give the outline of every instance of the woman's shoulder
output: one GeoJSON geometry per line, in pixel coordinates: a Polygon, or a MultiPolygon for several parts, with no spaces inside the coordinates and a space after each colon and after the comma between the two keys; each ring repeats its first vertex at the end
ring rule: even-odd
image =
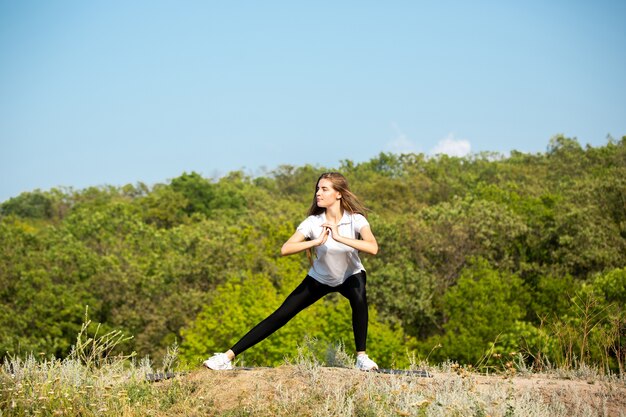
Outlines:
{"type": "Polygon", "coordinates": [[[353,217],[351,218],[358,221],[367,221],[366,218],[363,214],[359,213],[349,213],[349,216],[353,217]]]}
{"type": "Polygon", "coordinates": [[[359,213],[349,213],[351,221],[355,226],[359,228],[364,227],[369,225],[368,221],[364,215],[359,213]]]}
{"type": "Polygon", "coordinates": [[[313,214],[315,215],[310,215],[303,221],[305,222],[309,222],[317,224],[317,223],[321,224],[324,223],[324,218],[322,214],[313,214]]]}

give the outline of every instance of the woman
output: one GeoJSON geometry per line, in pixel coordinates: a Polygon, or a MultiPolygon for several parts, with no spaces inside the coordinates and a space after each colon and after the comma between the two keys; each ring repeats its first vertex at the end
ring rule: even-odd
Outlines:
{"type": "Polygon", "coordinates": [[[377,364],[366,355],[366,343],[368,320],[368,309],[366,295],[366,274],[358,255],[359,251],[375,255],[378,250],[378,244],[365,217],[365,209],[358,199],[349,189],[347,181],[343,175],[332,172],[322,174],[317,181],[313,202],[309,210],[309,216],[298,226],[296,231],[281,248],[281,255],[290,255],[315,248],[317,256],[304,280],[287,298],[277,310],[251,330],[227,352],[217,354],[202,363],[208,368],[215,370],[232,370],[232,361],[236,356],[264,339],[283,326],[298,313],[324,296],[332,292],[338,292],[349,300],[352,310],[352,322],[357,354],[356,368],[367,371],[377,369],[377,364]]]}

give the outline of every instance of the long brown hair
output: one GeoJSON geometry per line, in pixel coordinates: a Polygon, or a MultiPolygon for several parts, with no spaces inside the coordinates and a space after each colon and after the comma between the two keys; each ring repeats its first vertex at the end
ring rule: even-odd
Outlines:
{"type": "Polygon", "coordinates": [[[342,209],[353,214],[359,214],[366,216],[367,209],[360,201],[357,196],[350,191],[347,179],[341,174],[337,172],[328,172],[320,175],[315,185],[315,191],[313,195],[313,199],[312,204],[308,211],[308,215],[318,215],[325,211],[325,209],[317,205],[316,195],[319,183],[323,178],[331,181],[333,189],[337,191],[341,194],[341,198],[340,202],[342,209]]]}

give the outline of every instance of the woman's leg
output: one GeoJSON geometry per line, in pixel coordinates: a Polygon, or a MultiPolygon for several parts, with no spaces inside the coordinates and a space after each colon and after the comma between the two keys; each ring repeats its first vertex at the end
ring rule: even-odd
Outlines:
{"type": "Polygon", "coordinates": [[[338,291],[349,300],[352,311],[352,320],[355,344],[357,352],[365,352],[368,326],[368,307],[366,293],[366,273],[363,271],[349,277],[345,282],[338,287],[338,291]]]}
{"type": "Polygon", "coordinates": [[[313,278],[307,275],[300,285],[289,295],[280,307],[269,316],[253,328],[234,345],[231,349],[234,355],[238,355],[267,337],[283,326],[296,315],[301,311],[315,302],[325,295],[332,291],[332,287],[320,283],[313,278]]]}

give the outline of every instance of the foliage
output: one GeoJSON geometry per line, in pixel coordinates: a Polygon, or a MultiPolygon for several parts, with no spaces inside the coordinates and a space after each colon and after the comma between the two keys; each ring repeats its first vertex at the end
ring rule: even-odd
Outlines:
{"type": "Polygon", "coordinates": [[[16,197],[9,199],[0,206],[0,214],[5,215],[13,214],[20,217],[25,217],[35,219],[48,219],[52,217],[52,208],[53,204],[50,196],[38,190],[24,193],[16,197]]]}
{"type": "MultiPolygon", "coordinates": [[[[81,326],[85,305],[106,334],[115,328],[135,337],[120,342],[122,349],[158,359],[166,356],[168,347],[179,342],[182,356],[191,364],[215,350],[223,350],[277,306],[301,280],[309,267],[305,256],[280,257],[278,249],[304,217],[320,172],[336,169],[346,174],[355,193],[364,199],[381,252],[375,257],[362,255],[368,274],[370,310],[369,354],[380,363],[403,365],[413,349],[418,356],[492,365],[494,357],[514,350],[524,353],[528,366],[596,364],[609,372],[623,372],[625,359],[624,270],[626,263],[626,137],[599,147],[581,146],[576,139],[556,135],[542,154],[514,152],[507,156],[487,153],[458,157],[382,153],[366,162],[342,161],[338,168],[284,165],[255,179],[235,171],[217,180],[192,172],[150,187],[143,184],[25,192],[0,204],[0,350],[5,357],[32,352],[61,357],[68,355],[81,326]]],[[[244,354],[246,363],[271,364],[293,354],[308,335],[325,344],[352,345],[349,304],[339,296],[330,296],[311,307],[270,338],[244,354]]]]}
{"type": "Polygon", "coordinates": [[[447,321],[444,325],[445,335],[437,338],[443,347],[435,353],[434,358],[444,359],[449,358],[462,363],[477,363],[489,349],[489,345],[503,336],[515,332],[517,325],[523,317],[529,300],[521,279],[514,275],[496,271],[484,260],[478,259],[465,269],[459,278],[457,284],[446,293],[444,298],[447,321]]]}

